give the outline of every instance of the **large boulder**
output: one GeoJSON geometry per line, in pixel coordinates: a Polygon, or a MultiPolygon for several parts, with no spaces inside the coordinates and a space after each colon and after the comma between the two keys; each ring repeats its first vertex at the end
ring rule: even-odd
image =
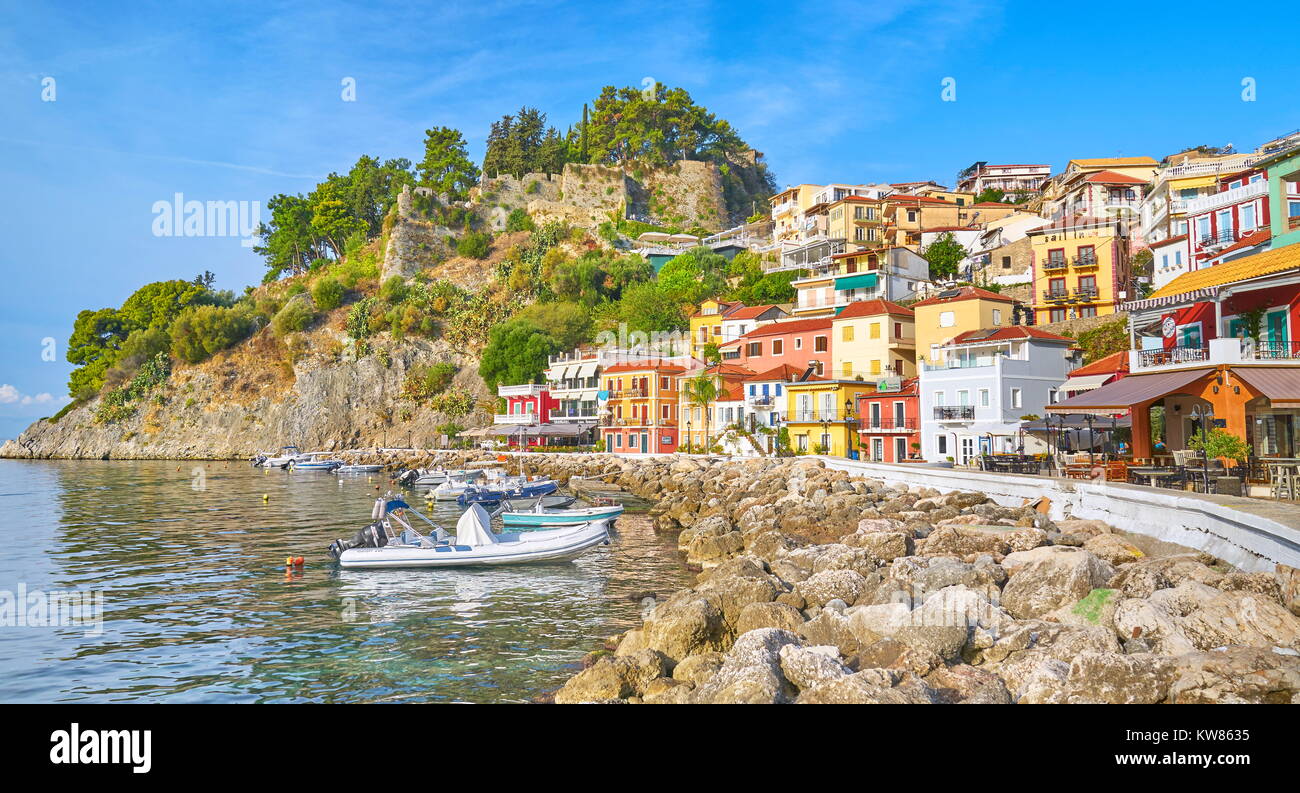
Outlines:
{"type": "Polygon", "coordinates": [[[941,703],[950,704],[1011,704],[1011,696],[1003,680],[990,670],[965,664],[939,668],[926,677],[926,682],[937,694],[941,703]]]}
{"type": "Polygon", "coordinates": [[[1165,701],[1174,676],[1174,662],[1169,658],[1148,654],[1101,653],[1086,651],[1073,656],[1065,678],[1058,687],[1032,687],[1020,695],[1019,703],[1153,704],[1165,701]]]}
{"type": "Polygon", "coordinates": [[[1046,532],[1036,528],[1016,528],[999,525],[949,525],[937,526],[926,538],[917,544],[919,554],[929,556],[949,554],[963,557],[974,554],[996,554],[1001,555],[1029,550],[1044,545],[1047,541],[1046,532]]]}
{"type": "Polygon", "coordinates": [[[1128,598],[1119,603],[1114,614],[1115,629],[1125,638],[1141,638],[1150,643],[1154,651],[1164,655],[1179,655],[1231,645],[1268,648],[1274,646],[1300,650],[1300,619],[1271,598],[1251,592],[1225,591],[1188,580],[1173,588],[1159,590],[1146,599],[1128,598]]]}
{"type": "Polygon", "coordinates": [[[794,585],[794,593],[801,597],[807,606],[822,606],[833,599],[839,599],[852,604],[867,590],[867,581],[861,574],[852,570],[834,569],[816,573],[805,580],[794,585]]]}
{"type": "Polygon", "coordinates": [[[1123,566],[1106,586],[1112,589],[1117,589],[1125,598],[1148,598],[1157,590],[1174,587],[1189,580],[1216,587],[1223,579],[1224,575],[1203,563],[1197,554],[1180,554],[1173,556],[1147,559],[1123,566]]]}
{"type": "Polygon", "coordinates": [[[795,644],[788,644],[780,648],[779,655],[780,663],[783,673],[787,680],[800,690],[808,688],[820,683],[836,680],[851,673],[850,669],[839,660],[839,650],[833,646],[802,647],[795,644]]]}
{"type": "Polygon", "coordinates": [[[1034,618],[1083,599],[1094,589],[1104,587],[1114,574],[1113,567],[1089,552],[1071,548],[1059,548],[1057,552],[1016,568],[1002,591],[1001,606],[1016,619],[1034,618]]]}
{"type": "Polygon", "coordinates": [[[1173,659],[1175,670],[1167,701],[1175,704],[1218,703],[1232,704],[1249,703],[1279,703],[1300,704],[1300,657],[1281,654],[1268,649],[1241,647],[1232,647],[1216,651],[1184,655],[1173,659]]]}
{"type": "Polygon", "coordinates": [[[723,664],[707,681],[697,688],[692,697],[693,702],[705,704],[776,704],[792,701],[796,690],[785,677],[781,668],[780,653],[782,646],[799,643],[798,637],[789,631],[773,628],[764,628],[741,635],[726,655],[723,664]]]}
{"type": "MultiPolygon", "coordinates": [[[[644,647],[657,650],[673,660],[679,660],[696,653],[726,649],[728,634],[721,610],[706,598],[691,590],[681,590],[654,608],[647,617],[641,630],[630,632],[624,643],[629,645],[629,650],[634,651],[644,647]]],[[[623,644],[618,650],[623,654],[623,644]]]]}
{"type": "Polygon", "coordinates": [[[919,692],[888,686],[878,670],[868,669],[816,684],[800,692],[795,704],[899,704],[928,703],[932,701],[919,692]]]}
{"type": "Polygon", "coordinates": [[[1139,561],[1144,558],[1143,552],[1136,547],[1114,534],[1099,534],[1084,542],[1082,547],[1115,567],[1139,561]]]}
{"type": "Polygon", "coordinates": [[[647,648],[627,656],[602,656],[591,666],[568,680],[555,696],[556,704],[568,704],[622,699],[641,694],[650,681],[667,675],[672,667],[672,661],[661,653],[647,648]]]}
{"type": "Polygon", "coordinates": [[[743,634],[761,628],[778,628],[798,632],[802,627],[805,621],[801,612],[790,604],[774,602],[756,602],[746,605],[741,609],[736,626],[736,634],[743,634]]]}

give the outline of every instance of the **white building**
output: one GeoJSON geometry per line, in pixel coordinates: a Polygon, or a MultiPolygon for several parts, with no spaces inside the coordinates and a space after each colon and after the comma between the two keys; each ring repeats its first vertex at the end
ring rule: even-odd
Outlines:
{"type": "Polygon", "coordinates": [[[921,454],[932,463],[950,459],[959,465],[974,464],[980,454],[1014,452],[1021,448],[1029,454],[1045,451],[1042,443],[1021,432],[1023,415],[1044,416],[1046,406],[1059,400],[1058,391],[1079,359],[1071,339],[1024,325],[961,333],[945,346],[943,362],[923,364],[920,373],[921,454]]]}

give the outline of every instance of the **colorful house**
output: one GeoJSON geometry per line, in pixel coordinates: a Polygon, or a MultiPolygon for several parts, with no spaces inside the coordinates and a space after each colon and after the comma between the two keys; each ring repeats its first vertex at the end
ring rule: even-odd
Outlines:
{"type": "Polygon", "coordinates": [[[881,462],[904,462],[914,455],[919,456],[920,432],[919,397],[919,378],[885,377],[875,381],[875,392],[863,392],[857,398],[856,412],[858,417],[860,459],[881,462]]]}
{"type": "Polygon", "coordinates": [[[1035,324],[1048,324],[1074,318],[1109,315],[1115,312],[1117,303],[1129,297],[1131,270],[1128,243],[1123,234],[1123,221],[1111,218],[1076,216],[1060,220],[1028,232],[1032,247],[1033,305],[1035,324]]]}
{"type": "Polygon", "coordinates": [[[958,334],[979,329],[1006,327],[1013,324],[1013,310],[1017,302],[1010,297],[974,286],[963,286],[945,290],[930,298],[916,302],[911,306],[914,317],[917,365],[924,361],[935,363],[943,360],[943,346],[958,334]]]}
{"type": "Polygon", "coordinates": [[[678,444],[678,376],[687,369],[680,365],[651,359],[614,364],[603,371],[602,380],[608,399],[602,409],[601,433],[607,452],[626,454],[674,452],[678,444]]]}
{"type": "Polygon", "coordinates": [[[797,319],[765,325],[721,345],[723,362],[743,365],[755,371],[762,371],[784,364],[805,370],[813,360],[823,368],[829,367],[832,361],[831,336],[832,324],[829,318],[797,319]]]}
{"type": "Polygon", "coordinates": [[[887,300],[865,300],[849,304],[832,319],[832,335],[834,339],[831,376],[848,379],[857,377],[876,378],[890,374],[905,377],[914,377],[916,373],[916,342],[913,310],[887,300]]]}
{"type": "Polygon", "coordinates": [[[704,347],[710,344],[720,344],[726,340],[723,322],[730,312],[745,308],[744,304],[738,301],[724,301],[710,299],[702,302],[697,311],[689,317],[692,357],[702,360],[704,347]]]}
{"type": "Polygon", "coordinates": [[[1186,214],[1189,224],[1190,271],[1221,263],[1224,253],[1242,256],[1254,251],[1238,243],[1248,241],[1251,249],[1264,246],[1269,242],[1270,218],[1269,183],[1266,169],[1252,167],[1220,180],[1216,191],[1186,202],[1186,214]]]}
{"type": "Polygon", "coordinates": [[[1161,428],[1163,443],[1167,450],[1184,449],[1195,431],[1218,427],[1245,440],[1256,456],[1300,456],[1300,347],[1294,337],[1300,322],[1300,246],[1291,245],[1184,274],[1145,299],[1125,303],[1130,319],[1129,373],[1121,379],[1048,407],[1052,413],[1131,417],[1133,455],[1142,459],[1152,455],[1151,425],[1161,428]]]}
{"type": "Polygon", "coordinates": [[[782,306],[775,303],[755,306],[743,306],[734,309],[724,315],[722,322],[722,337],[725,342],[739,337],[758,327],[789,319],[790,313],[782,306]]]}
{"type": "Polygon", "coordinates": [[[797,317],[829,317],[854,302],[865,300],[901,300],[913,298],[921,286],[929,282],[929,264],[922,256],[906,248],[892,247],[872,250],[851,250],[829,255],[825,259],[806,268],[808,274],[791,282],[798,292],[793,314],[797,317]]]}
{"type": "Polygon", "coordinates": [[[857,399],[860,395],[876,392],[876,384],[857,380],[827,379],[812,376],[807,379],[786,384],[786,416],[784,424],[788,432],[791,448],[797,453],[817,453],[843,457],[857,455],[858,426],[857,399]]]}
{"type": "Polygon", "coordinates": [[[1255,166],[1268,168],[1269,198],[1272,209],[1270,225],[1273,249],[1294,244],[1300,241],[1300,148],[1295,148],[1293,143],[1291,148],[1286,148],[1257,162],[1255,166]]]}

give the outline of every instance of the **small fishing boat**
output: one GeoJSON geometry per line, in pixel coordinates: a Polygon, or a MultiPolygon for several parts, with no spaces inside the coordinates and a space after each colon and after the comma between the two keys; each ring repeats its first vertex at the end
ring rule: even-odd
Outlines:
{"type": "Polygon", "coordinates": [[[483,506],[472,504],[458,521],[455,534],[450,534],[399,498],[385,497],[376,500],[372,515],[374,522],[364,528],[351,540],[336,540],[328,549],[344,568],[368,569],[500,565],[554,561],[574,557],[597,545],[609,542],[608,521],[596,521],[550,530],[494,534],[490,527],[490,518],[483,506]],[[422,519],[432,530],[429,537],[414,528],[408,514],[422,519]]]}
{"type": "Polygon", "coordinates": [[[497,505],[503,500],[512,499],[532,498],[550,494],[558,490],[558,484],[551,479],[540,479],[523,482],[510,482],[492,485],[471,485],[456,499],[461,506],[472,504],[497,505]]]}
{"type": "Polygon", "coordinates": [[[326,452],[312,452],[300,456],[300,458],[291,462],[290,466],[295,470],[318,471],[332,471],[344,465],[342,460],[325,457],[326,452]]]}
{"type": "Polygon", "coordinates": [[[429,492],[435,501],[457,501],[459,497],[465,493],[468,488],[472,486],[468,483],[456,483],[449,481],[445,481],[429,492]]]}
{"type": "Polygon", "coordinates": [[[623,514],[625,508],[621,505],[572,509],[547,509],[543,507],[528,511],[507,511],[500,513],[505,527],[555,527],[582,523],[598,520],[606,520],[613,521],[623,514]]]}
{"type": "Polygon", "coordinates": [[[539,505],[545,509],[562,509],[572,506],[577,500],[575,496],[559,495],[546,495],[541,497],[521,499],[509,499],[501,501],[502,509],[517,512],[522,512],[534,509],[539,505]]]}
{"type": "Polygon", "coordinates": [[[473,481],[480,478],[484,475],[482,469],[421,469],[416,477],[409,483],[415,486],[436,486],[446,482],[461,483],[473,481]]]}
{"type": "Polygon", "coordinates": [[[381,472],[384,466],[378,464],[348,464],[341,465],[335,469],[335,474],[371,474],[381,472]]]}
{"type": "Polygon", "coordinates": [[[263,459],[261,463],[261,467],[272,468],[285,468],[289,465],[307,457],[307,455],[302,454],[296,445],[288,445],[281,448],[277,454],[273,455],[262,455],[263,459]]]}

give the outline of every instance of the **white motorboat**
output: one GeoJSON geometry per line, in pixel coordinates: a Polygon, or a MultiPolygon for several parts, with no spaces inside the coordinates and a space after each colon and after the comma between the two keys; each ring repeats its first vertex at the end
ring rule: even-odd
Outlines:
{"type": "Polygon", "coordinates": [[[474,481],[484,475],[482,469],[421,469],[412,484],[416,486],[437,486],[446,482],[463,483],[474,481]]]}
{"type": "Polygon", "coordinates": [[[342,465],[335,469],[335,474],[370,474],[377,473],[383,470],[383,466],[378,464],[348,464],[342,465]]]}
{"type": "Polygon", "coordinates": [[[503,511],[499,513],[505,526],[518,529],[533,528],[551,528],[567,525],[573,525],[598,520],[615,520],[624,513],[623,505],[613,505],[571,509],[556,509],[539,506],[527,511],[503,511]]]}
{"type": "Polygon", "coordinates": [[[281,448],[278,454],[271,456],[267,456],[261,463],[261,467],[272,468],[284,468],[292,463],[296,463],[301,460],[309,459],[309,455],[302,454],[296,445],[289,445],[281,448]]]}
{"type": "Polygon", "coordinates": [[[343,568],[364,569],[500,565],[553,561],[572,558],[597,545],[609,542],[609,520],[601,520],[549,530],[505,533],[498,535],[491,531],[489,514],[479,504],[472,504],[459,519],[453,536],[398,498],[379,498],[372,512],[375,521],[363,529],[350,541],[338,540],[329,547],[343,568]],[[414,528],[408,515],[416,515],[432,528],[431,536],[425,536],[414,528]]]}

